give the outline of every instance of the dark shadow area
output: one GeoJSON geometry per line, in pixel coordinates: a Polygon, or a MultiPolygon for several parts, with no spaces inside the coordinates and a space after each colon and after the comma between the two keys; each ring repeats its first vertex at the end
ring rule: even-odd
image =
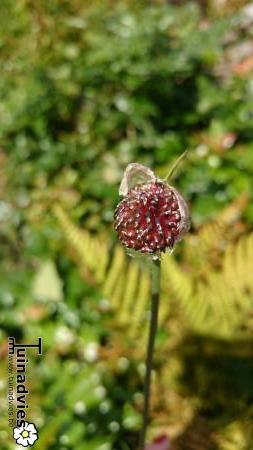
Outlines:
{"type": "Polygon", "coordinates": [[[245,431],[251,414],[250,410],[253,400],[253,340],[241,340],[230,342],[197,336],[188,336],[183,343],[180,351],[184,367],[184,371],[180,381],[183,395],[197,398],[200,405],[198,413],[185,431],[173,444],[172,450],[216,450],[216,445],[212,427],[221,431],[239,416],[245,417],[245,431]]]}

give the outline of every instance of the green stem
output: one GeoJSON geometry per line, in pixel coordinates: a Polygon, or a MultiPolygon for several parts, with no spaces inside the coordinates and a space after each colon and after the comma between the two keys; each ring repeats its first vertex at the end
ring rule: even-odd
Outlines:
{"type": "Polygon", "coordinates": [[[154,350],[155,338],[157,329],[158,317],[159,304],[160,294],[160,260],[157,260],[152,263],[151,275],[152,281],[152,293],[151,316],[149,334],[147,350],[146,361],[146,368],[144,388],[144,405],[143,420],[143,424],[140,437],[140,444],[139,446],[140,450],[144,450],[146,437],[146,432],[148,424],[149,418],[150,391],[151,379],[152,367],[154,350]]]}

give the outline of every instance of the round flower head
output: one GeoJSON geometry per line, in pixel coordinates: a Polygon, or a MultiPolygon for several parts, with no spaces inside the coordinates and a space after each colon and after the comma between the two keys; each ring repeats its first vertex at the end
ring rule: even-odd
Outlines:
{"type": "Polygon", "coordinates": [[[186,203],[177,190],[161,180],[158,179],[150,169],[137,163],[127,165],[120,187],[119,193],[124,197],[117,207],[115,213],[115,228],[121,242],[128,248],[139,251],[142,253],[158,254],[167,250],[171,250],[176,242],[188,231],[190,222],[188,208],[186,203]]]}

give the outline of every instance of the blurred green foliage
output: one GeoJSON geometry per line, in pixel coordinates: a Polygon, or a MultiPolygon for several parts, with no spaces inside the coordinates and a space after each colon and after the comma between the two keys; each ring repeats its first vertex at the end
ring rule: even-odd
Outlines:
{"type": "MultiPolygon", "coordinates": [[[[172,180],[191,203],[193,231],[243,194],[249,200],[236,226],[243,233],[247,233],[253,222],[252,192],[253,150],[252,17],[242,9],[222,17],[204,16],[197,3],[186,2],[179,6],[141,1],[99,2],[46,0],[13,2],[2,0],[0,19],[1,78],[0,129],[0,233],[1,243],[0,300],[1,354],[6,355],[6,337],[11,335],[27,340],[42,335],[44,343],[43,359],[33,362],[31,386],[31,417],[40,429],[40,438],[35,445],[35,449],[62,450],[134,450],[140,422],[143,360],[133,357],[123,344],[112,353],[111,360],[102,355],[110,346],[114,330],[108,327],[106,300],[100,290],[79,271],[66,250],[59,225],[52,213],[51,206],[56,203],[62,206],[73,220],[92,233],[98,232],[115,242],[112,232],[113,211],[118,199],[118,187],[124,168],[129,162],[138,161],[151,167],[162,177],[166,175],[172,162],[187,148],[188,156],[172,180]]],[[[202,342],[186,338],[185,351],[193,352],[197,361],[188,380],[174,380],[172,401],[179,412],[184,404],[187,417],[189,399],[202,406],[201,413],[211,429],[221,431],[220,415],[227,425],[219,449],[251,450],[252,434],[243,424],[251,417],[247,407],[253,388],[250,381],[251,365],[237,363],[233,379],[247,380],[247,394],[242,393],[237,417],[232,418],[227,410],[224,379],[221,375],[220,398],[211,398],[212,381],[208,374],[208,358],[199,351],[202,342]]],[[[0,426],[0,445],[3,450],[15,448],[3,420],[0,426]]],[[[5,400],[6,366],[0,366],[1,412],[7,417],[5,400]]],[[[177,374],[177,364],[190,364],[181,347],[173,369],[177,374]]],[[[176,415],[175,435],[183,434],[182,420],[176,415]]],[[[223,377],[229,377],[231,360],[223,369],[223,377]]],[[[192,448],[204,450],[204,444],[193,444],[192,448]]],[[[218,343],[212,343],[212,351],[217,355],[218,343]]],[[[172,319],[170,335],[175,338],[172,319]]],[[[183,322],[180,334],[185,333],[183,322]]]]}

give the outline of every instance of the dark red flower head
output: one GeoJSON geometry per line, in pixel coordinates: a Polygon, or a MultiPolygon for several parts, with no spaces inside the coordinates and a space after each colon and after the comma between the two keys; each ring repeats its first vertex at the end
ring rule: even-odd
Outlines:
{"type": "Polygon", "coordinates": [[[181,196],[175,189],[164,182],[157,179],[151,170],[139,164],[134,163],[129,165],[126,170],[120,188],[120,192],[124,197],[117,207],[115,213],[115,228],[118,234],[120,241],[128,248],[145,253],[156,254],[172,248],[177,241],[188,231],[189,225],[189,215],[187,205],[181,196]],[[142,180],[141,184],[136,184],[138,178],[142,180]]]}

